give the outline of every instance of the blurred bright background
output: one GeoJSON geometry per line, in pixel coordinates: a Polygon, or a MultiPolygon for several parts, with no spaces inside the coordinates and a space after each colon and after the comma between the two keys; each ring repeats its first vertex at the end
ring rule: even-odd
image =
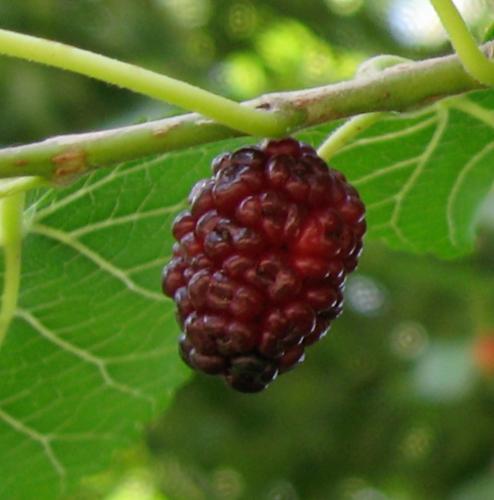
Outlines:
{"type": "MultiPolygon", "coordinates": [[[[74,499],[139,500],[341,499],[346,500],[425,499],[488,500],[494,498],[494,307],[494,208],[487,206],[475,255],[456,263],[394,253],[376,244],[368,244],[359,270],[348,282],[345,314],[334,324],[333,331],[308,353],[306,363],[258,396],[234,394],[215,379],[195,378],[179,392],[170,411],[155,421],[138,447],[116,454],[113,468],[85,481],[74,499]]],[[[19,2],[0,0],[0,26],[62,41],[127,60],[241,100],[267,92],[316,86],[352,77],[357,65],[367,58],[384,52],[417,59],[451,51],[428,0],[25,0],[19,2]]],[[[0,59],[0,145],[19,144],[54,135],[140,122],[177,113],[171,108],[85,78],[12,60],[0,59]]],[[[456,0],[458,6],[479,38],[494,18],[494,0],[456,0]]]]}

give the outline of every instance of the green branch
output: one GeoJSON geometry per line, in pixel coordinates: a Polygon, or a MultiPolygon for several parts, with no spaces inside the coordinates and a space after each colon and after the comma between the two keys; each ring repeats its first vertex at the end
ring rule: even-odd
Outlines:
{"type": "Polygon", "coordinates": [[[104,56],[57,42],[0,29],[0,54],[27,60],[74,72],[125,88],[144,95],[171,103],[190,111],[194,111],[234,129],[253,135],[276,136],[285,134],[290,122],[287,116],[272,115],[261,110],[253,109],[184,82],[126,63],[104,56]]]}
{"type": "Polygon", "coordinates": [[[466,24],[455,5],[451,0],[430,0],[450,38],[452,44],[467,72],[471,74],[474,78],[485,85],[494,85],[494,62],[488,59],[478,46],[476,41],[470,32],[466,24]]]}
{"type": "Polygon", "coordinates": [[[5,338],[8,328],[16,310],[20,285],[21,267],[22,227],[22,216],[24,204],[24,193],[19,193],[0,200],[0,243],[2,244],[4,252],[4,278],[2,300],[0,311],[0,348],[5,338]]]}
{"type": "MultiPolygon", "coordinates": [[[[485,87],[466,72],[457,56],[448,56],[417,62],[399,64],[376,74],[318,88],[293,92],[267,95],[244,105],[246,107],[267,109],[274,117],[274,121],[282,122],[288,117],[294,123],[289,132],[334,120],[366,113],[390,111],[406,111],[430,104],[446,96],[457,95],[485,87]]],[[[58,137],[34,144],[0,150],[0,177],[38,176],[55,183],[67,183],[77,176],[99,168],[153,154],[177,150],[239,136],[240,132],[193,114],[188,114],[172,118],[106,131],[58,137]]],[[[494,48],[494,42],[484,45],[484,50],[488,52],[494,48]]]]}

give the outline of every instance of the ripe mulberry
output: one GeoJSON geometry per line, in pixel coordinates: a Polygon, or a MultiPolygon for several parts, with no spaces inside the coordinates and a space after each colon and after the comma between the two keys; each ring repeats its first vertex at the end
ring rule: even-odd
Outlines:
{"type": "Polygon", "coordinates": [[[291,138],[267,141],[258,147],[246,147],[217,157],[212,163],[213,177],[196,183],[189,197],[190,208],[178,215],[173,224],[173,234],[176,240],[171,261],[163,270],[162,291],[176,302],[178,320],[184,332],[179,341],[181,356],[190,367],[209,374],[222,376],[234,389],[244,392],[262,391],[277,375],[292,368],[303,360],[305,348],[320,339],[328,330],[332,321],[341,314],[345,276],[355,269],[362,249],[362,239],[366,229],[365,208],[358,194],[341,173],[328,167],[312,148],[291,138]]]}

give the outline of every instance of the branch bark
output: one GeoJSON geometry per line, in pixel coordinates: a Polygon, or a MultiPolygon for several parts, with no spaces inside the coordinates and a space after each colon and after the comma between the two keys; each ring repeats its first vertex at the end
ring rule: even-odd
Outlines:
{"type": "MultiPolygon", "coordinates": [[[[318,88],[284,93],[269,94],[244,104],[252,107],[269,111],[282,120],[292,124],[290,133],[311,126],[364,113],[383,111],[394,111],[401,112],[422,107],[444,97],[461,94],[486,87],[467,74],[457,56],[446,56],[418,62],[400,64],[377,74],[318,88]]],[[[66,184],[81,175],[96,169],[154,154],[166,152],[240,136],[244,134],[194,114],[186,114],[175,117],[111,130],[56,137],[37,143],[0,150],[0,177],[38,176],[58,184],[66,184]]],[[[489,59],[494,56],[494,41],[482,47],[489,59]]]]}

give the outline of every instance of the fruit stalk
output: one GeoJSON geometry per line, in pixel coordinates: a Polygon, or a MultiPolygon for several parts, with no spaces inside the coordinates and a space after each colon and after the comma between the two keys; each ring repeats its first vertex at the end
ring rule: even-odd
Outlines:
{"type": "Polygon", "coordinates": [[[375,112],[377,113],[370,113],[353,117],[330,135],[322,145],[318,148],[318,155],[326,161],[330,161],[335,154],[339,150],[352,139],[362,131],[371,126],[384,116],[384,113],[375,112]]]}

